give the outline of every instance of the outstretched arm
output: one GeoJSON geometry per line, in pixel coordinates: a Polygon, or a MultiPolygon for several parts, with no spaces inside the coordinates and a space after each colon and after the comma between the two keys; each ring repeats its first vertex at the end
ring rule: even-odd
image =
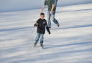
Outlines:
{"type": "Polygon", "coordinates": [[[51,12],[53,12],[54,8],[55,8],[55,5],[53,3],[52,6],[51,12]]]}
{"type": "Polygon", "coordinates": [[[51,11],[52,13],[54,9],[57,5],[57,1],[59,0],[55,0],[52,5],[51,11]]]}
{"type": "Polygon", "coordinates": [[[45,8],[45,6],[43,6],[41,10],[41,12],[43,12],[45,8]]]}
{"type": "Polygon", "coordinates": [[[46,7],[47,3],[47,0],[44,0],[44,2],[43,6],[41,10],[42,13],[46,7]]]}

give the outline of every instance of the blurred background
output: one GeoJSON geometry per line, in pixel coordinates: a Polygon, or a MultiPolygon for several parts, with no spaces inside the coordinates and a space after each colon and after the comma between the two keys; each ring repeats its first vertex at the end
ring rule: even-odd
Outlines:
{"type": "MultiPolygon", "coordinates": [[[[13,11],[23,10],[27,10],[41,8],[43,5],[44,0],[0,0],[0,12],[13,11]]],[[[58,5],[59,6],[63,6],[72,5],[83,4],[87,3],[85,4],[90,3],[92,3],[92,0],[59,0],[58,5]]]]}

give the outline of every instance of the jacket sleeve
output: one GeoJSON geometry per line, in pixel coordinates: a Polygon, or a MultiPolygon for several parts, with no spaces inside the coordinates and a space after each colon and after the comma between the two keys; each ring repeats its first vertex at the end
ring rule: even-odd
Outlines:
{"type": "Polygon", "coordinates": [[[51,33],[49,27],[46,27],[47,30],[50,35],[51,33]]]}
{"type": "Polygon", "coordinates": [[[34,26],[38,26],[38,23],[35,23],[34,26]]]}
{"type": "Polygon", "coordinates": [[[38,26],[38,24],[39,18],[34,25],[34,26],[38,26]]]}
{"type": "Polygon", "coordinates": [[[47,25],[47,21],[46,24],[46,28],[48,33],[51,34],[49,27],[47,25]]]}

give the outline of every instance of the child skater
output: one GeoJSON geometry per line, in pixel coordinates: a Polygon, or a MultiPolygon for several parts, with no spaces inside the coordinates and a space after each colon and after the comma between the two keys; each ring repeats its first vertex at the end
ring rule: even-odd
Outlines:
{"type": "Polygon", "coordinates": [[[45,30],[46,28],[49,34],[51,34],[48,26],[47,27],[47,22],[45,18],[44,20],[45,14],[44,13],[40,13],[40,17],[36,22],[34,25],[36,28],[37,26],[37,35],[35,40],[34,47],[37,45],[38,41],[40,41],[40,45],[43,49],[44,48],[43,45],[44,38],[45,30]]]}

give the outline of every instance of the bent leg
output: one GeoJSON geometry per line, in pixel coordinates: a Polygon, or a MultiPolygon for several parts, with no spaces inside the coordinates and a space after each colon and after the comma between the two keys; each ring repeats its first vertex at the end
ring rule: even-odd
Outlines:
{"type": "Polygon", "coordinates": [[[59,27],[59,23],[56,19],[55,16],[55,12],[56,11],[52,12],[51,17],[52,21],[59,27]]]}
{"type": "Polygon", "coordinates": [[[59,28],[59,23],[56,19],[55,17],[53,21],[59,28]]]}

